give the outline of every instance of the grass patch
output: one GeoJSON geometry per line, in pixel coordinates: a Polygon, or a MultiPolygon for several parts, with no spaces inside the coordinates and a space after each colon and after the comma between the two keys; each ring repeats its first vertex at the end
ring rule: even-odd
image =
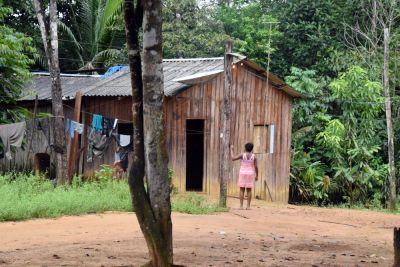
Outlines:
{"type": "Polygon", "coordinates": [[[397,206],[397,210],[393,211],[390,210],[390,209],[380,206],[377,205],[373,206],[368,206],[361,204],[355,204],[351,205],[347,204],[336,205],[328,206],[332,208],[350,209],[363,211],[367,211],[380,212],[390,214],[400,215],[400,201],[398,201],[397,206]]]}
{"type": "MultiPolygon", "coordinates": [[[[49,180],[29,174],[21,174],[9,173],[4,175],[0,175],[0,221],[13,221],[24,220],[34,218],[53,218],[65,215],[77,215],[91,213],[99,213],[107,211],[132,211],[131,199],[128,185],[126,181],[114,181],[110,178],[107,178],[102,171],[97,182],[82,182],[79,178],[75,178],[73,184],[69,186],[56,186],[49,180]]],[[[225,211],[214,204],[210,203],[204,196],[193,194],[187,194],[177,195],[172,197],[172,208],[174,211],[193,214],[206,214],[216,212],[225,211]]]]}
{"type": "Polygon", "coordinates": [[[172,209],[177,212],[187,213],[192,214],[209,214],[211,213],[227,211],[227,209],[219,207],[217,203],[210,202],[207,198],[201,195],[194,193],[187,193],[183,194],[179,194],[174,196],[172,200],[172,209]]]}

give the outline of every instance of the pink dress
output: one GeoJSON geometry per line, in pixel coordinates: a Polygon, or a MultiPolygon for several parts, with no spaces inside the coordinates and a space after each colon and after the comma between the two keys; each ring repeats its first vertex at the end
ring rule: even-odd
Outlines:
{"type": "Polygon", "coordinates": [[[255,155],[251,154],[249,159],[246,155],[246,153],[243,153],[243,157],[242,157],[240,169],[239,174],[239,179],[238,183],[239,187],[248,188],[253,188],[254,184],[254,180],[256,175],[254,161],[255,163],[255,155]]]}

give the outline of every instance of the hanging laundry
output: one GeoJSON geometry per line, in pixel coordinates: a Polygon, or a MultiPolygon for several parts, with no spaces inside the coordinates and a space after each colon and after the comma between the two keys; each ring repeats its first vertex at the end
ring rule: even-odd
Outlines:
{"type": "Polygon", "coordinates": [[[66,119],[66,123],[65,128],[66,133],[68,134],[70,130],[70,120],[68,119],[66,119]]]}
{"type": "Polygon", "coordinates": [[[77,123],[75,121],[68,119],[66,121],[66,132],[71,136],[69,137],[74,138],[74,134],[77,126],[77,123]]]}
{"type": "MultiPolygon", "coordinates": [[[[53,145],[53,141],[52,143],[53,138],[51,126],[52,117],[47,117],[43,118],[38,118],[36,119],[37,125],[37,130],[42,132],[43,134],[46,138],[47,142],[47,147],[45,148],[46,152],[48,148],[52,145],[53,145]]],[[[40,150],[39,152],[43,151],[44,150],[40,150]]],[[[43,147],[39,148],[42,149],[43,149],[43,147]]]]}
{"type": "Polygon", "coordinates": [[[120,134],[122,135],[118,135],[119,142],[118,143],[121,147],[125,147],[129,145],[131,142],[131,136],[129,135],[124,135],[120,134]]]}
{"type": "Polygon", "coordinates": [[[76,122],[75,129],[76,132],[77,130],[78,134],[82,134],[84,129],[84,124],[83,124],[76,122]]]}
{"type": "MultiPolygon", "coordinates": [[[[4,158],[5,154],[4,156],[4,149],[0,149],[0,159],[4,158]]],[[[3,148],[4,146],[1,140],[1,137],[0,139],[0,148],[3,148]]]]}
{"type": "Polygon", "coordinates": [[[110,137],[112,132],[114,129],[115,119],[106,117],[103,117],[103,122],[102,126],[103,126],[102,134],[108,136],[106,137],[110,137]]]}
{"type": "Polygon", "coordinates": [[[2,141],[3,145],[3,150],[5,151],[5,155],[7,159],[11,160],[12,159],[11,150],[10,146],[21,147],[23,139],[25,134],[26,126],[26,122],[24,121],[25,122],[14,123],[12,124],[0,125],[0,137],[2,141]]]}
{"type": "Polygon", "coordinates": [[[50,143],[50,126],[51,128],[50,122],[50,118],[48,117],[44,117],[46,118],[40,118],[36,119],[37,123],[37,128],[38,130],[43,132],[44,135],[48,141],[49,145],[50,143]]]}
{"type": "Polygon", "coordinates": [[[88,137],[88,145],[87,162],[92,162],[94,157],[101,157],[105,154],[104,153],[108,146],[110,138],[105,135],[103,135],[95,130],[96,129],[92,129],[88,137]]]}
{"type": "Polygon", "coordinates": [[[94,129],[98,132],[102,132],[103,128],[103,116],[102,116],[98,114],[93,114],[92,124],[92,128],[94,129]]]}
{"type": "Polygon", "coordinates": [[[120,147],[118,153],[119,153],[121,168],[126,172],[128,167],[129,161],[128,162],[129,154],[129,148],[125,147],[120,147]]]}

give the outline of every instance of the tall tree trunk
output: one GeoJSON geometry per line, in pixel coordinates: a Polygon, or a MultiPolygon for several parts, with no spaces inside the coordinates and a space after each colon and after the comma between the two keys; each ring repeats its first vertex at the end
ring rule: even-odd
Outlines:
{"type": "Polygon", "coordinates": [[[128,47],[129,62],[131,74],[133,105],[134,143],[133,163],[129,172],[129,182],[132,198],[132,202],[135,209],[136,215],[148,247],[152,266],[171,266],[173,261],[171,207],[170,202],[170,186],[168,176],[168,160],[165,142],[164,118],[163,105],[164,100],[162,60],[161,15],[161,1],[146,1],[142,7],[142,1],[137,1],[136,6],[133,0],[124,0],[124,8],[125,24],[128,47]],[[142,79],[138,32],[140,28],[144,11],[143,26],[143,44],[144,54],[143,69],[143,82],[142,79]],[[146,192],[143,179],[146,167],[148,181],[146,192]]]}
{"type": "Polygon", "coordinates": [[[170,200],[170,181],[168,177],[168,156],[166,148],[166,140],[164,108],[164,92],[163,73],[162,50],[162,0],[153,0],[144,2],[143,35],[143,73],[144,107],[144,128],[145,142],[146,170],[148,182],[148,190],[150,201],[159,232],[155,246],[153,260],[157,262],[156,266],[171,266],[173,259],[172,236],[171,205],[170,200]]]}
{"type": "Polygon", "coordinates": [[[389,63],[390,59],[389,52],[389,46],[390,40],[389,33],[389,29],[385,27],[384,32],[384,58],[383,77],[384,87],[385,105],[386,121],[387,125],[388,145],[389,170],[389,207],[392,211],[396,209],[396,183],[394,155],[394,148],[393,133],[391,109],[391,99],[389,83],[389,63]]]}
{"type": "Polygon", "coordinates": [[[57,24],[58,16],[56,0],[50,0],[49,5],[49,14],[50,18],[49,23],[46,23],[45,18],[44,5],[43,0],[34,0],[34,4],[40,28],[43,43],[48,61],[48,65],[52,84],[51,88],[52,104],[52,114],[54,117],[51,124],[53,134],[52,155],[55,158],[51,161],[55,163],[56,170],[57,184],[64,184],[66,181],[66,169],[67,159],[66,154],[65,131],[64,116],[62,98],[62,94],[58,53],[58,39],[57,24]]]}
{"type": "Polygon", "coordinates": [[[231,106],[232,77],[232,68],[233,58],[230,54],[232,51],[232,41],[227,41],[225,44],[224,67],[224,82],[223,97],[222,122],[222,129],[220,137],[220,164],[219,169],[220,185],[220,189],[219,204],[222,208],[227,206],[227,182],[229,178],[230,154],[229,146],[230,144],[231,106]]]}

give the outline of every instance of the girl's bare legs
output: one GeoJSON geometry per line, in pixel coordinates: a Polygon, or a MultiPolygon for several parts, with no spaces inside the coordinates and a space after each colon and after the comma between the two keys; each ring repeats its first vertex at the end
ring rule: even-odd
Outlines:
{"type": "Polygon", "coordinates": [[[240,209],[243,209],[243,205],[244,195],[245,189],[244,187],[240,187],[240,209]]]}
{"type": "Polygon", "coordinates": [[[250,205],[252,196],[252,188],[246,188],[247,192],[247,208],[245,209],[250,209],[250,205]]]}

